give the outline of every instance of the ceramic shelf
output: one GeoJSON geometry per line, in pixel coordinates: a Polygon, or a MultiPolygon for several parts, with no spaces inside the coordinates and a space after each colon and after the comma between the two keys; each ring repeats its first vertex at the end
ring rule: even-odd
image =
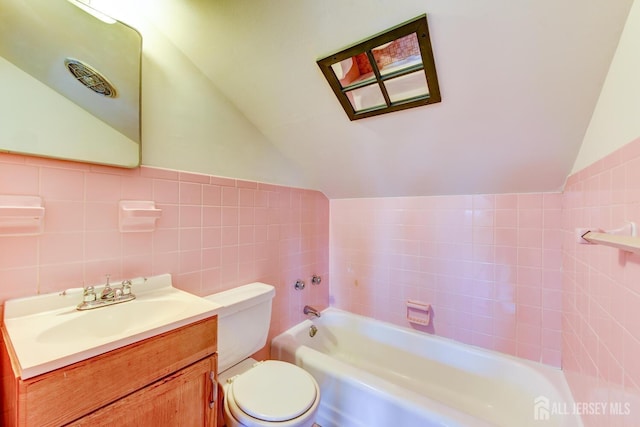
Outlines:
{"type": "Polygon", "coordinates": [[[417,301],[409,300],[406,302],[407,310],[407,315],[406,315],[408,322],[419,325],[429,325],[430,321],[431,313],[431,308],[430,304],[425,303],[417,301]]]}
{"type": "Polygon", "coordinates": [[[37,196],[5,195],[0,195],[0,235],[4,236],[17,235],[31,235],[42,234],[44,227],[44,219],[45,209],[42,205],[42,199],[37,196]]]}
{"type": "Polygon", "coordinates": [[[156,220],[161,217],[162,210],[155,207],[155,202],[151,201],[142,201],[124,200],[119,202],[119,228],[121,232],[149,232],[155,230],[156,220]]]}

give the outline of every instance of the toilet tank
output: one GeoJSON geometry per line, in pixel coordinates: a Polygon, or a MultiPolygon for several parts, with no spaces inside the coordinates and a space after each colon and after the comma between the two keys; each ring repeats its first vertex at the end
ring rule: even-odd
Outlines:
{"type": "Polygon", "coordinates": [[[271,317],[272,300],[275,295],[275,290],[273,286],[258,282],[249,284],[204,297],[222,306],[217,312],[218,316],[218,371],[222,372],[252,355],[263,347],[267,341],[271,317]]]}

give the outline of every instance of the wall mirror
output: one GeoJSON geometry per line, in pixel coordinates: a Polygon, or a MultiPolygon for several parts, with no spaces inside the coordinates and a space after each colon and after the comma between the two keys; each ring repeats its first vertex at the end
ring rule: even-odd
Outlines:
{"type": "Polygon", "coordinates": [[[142,39],[137,31],[123,23],[100,14],[77,0],[0,0],[0,122],[0,151],[12,152],[124,167],[137,167],[140,163],[141,142],[140,109],[140,90],[142,39]]]}
{"type": "Polygon", "coordinates": [[[353,120],[439,102],[441,99],[431,45],[426,14],[418,17],[343,49],[317,61],[319,66],[348,116],[353,120]]]}

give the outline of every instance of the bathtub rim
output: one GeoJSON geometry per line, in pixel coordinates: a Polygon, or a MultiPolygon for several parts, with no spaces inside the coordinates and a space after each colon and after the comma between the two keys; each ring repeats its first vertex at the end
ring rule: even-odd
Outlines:
{"type": "MultiPolygon", "coordinates": [[[[462,343],[453,339],[415,330],[407,327],[369,317],[334,307],[328,307],[321,311],[321,315],[332,315],[351,317],[357,321],[368,322],[385,327],[398,329],[409,335],[428,340],[432,340],[446,346],[454,347],[475,356],[493,359],[502,359],[515,366],[531,371],[541,377],[552,386],[558,397],[567,402],[576,402],[568,383],[568,381],[562,369],[539,362],[529,360],[494,350],[484,348],[471,344],[462,343]]],[[[270,344],[273,352],[274,341],[280,336],[287,337],[304,347],[304,345],[294,337],[299,333],[303,332],[316,322],[322,323],[322,316],[318,319],[306,319],[274,337],[270,344]]],[[[583,427],[583,419],[577,415],[575,426],[583,427]]],[[[329,356],[319,351],[309,347],[313,351],[329,356]]],[[[544,394],[537,397],[545,397],[544,394]]]]}
{"type": "MultiPolygon", "coordinates": [[[[328,307],[321,311],[321,314],[329,313],[333,313],[356,317],[358,319],[399,329],[413,336],[429,338],[447,345],[458,347],[464,347],[466,351],[479,355],[486,356],[492,355],[507,359],[516,364],[520,364],[538,371],[539,370],[563,373],[562,367],[557,367],[540,362],[534,361],[495,350],[489,349],[472,344],[461,342],[454,339],[416,330],[408,327],[362,315],[345,310],[333,307],[328,307]]],[[[282,332],[282,334],[286,333],[298,327],[303,330],[302,324],[308,328],[313,323],[315,319],[307,319],[282,332]]]]}

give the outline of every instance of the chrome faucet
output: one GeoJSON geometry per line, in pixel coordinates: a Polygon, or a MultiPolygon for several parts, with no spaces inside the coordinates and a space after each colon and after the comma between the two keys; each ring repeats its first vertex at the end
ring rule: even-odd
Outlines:
{"type": "MultiPolygon", "coordinates": [[[[77,310],[87,310],[124,302],[133,300],[137,297],[131,292],[132,284],[132,280],[123,280],[121,286],[112,287],[109,281],[109,276],[107,276],[107,281],[99,295],[92,285],[83,289],[83,293],[82,302],[76,306],[77,310]]],[[[146,278],[143,279],[146,283],[146,278]]]]}
{"type": "Polygon", "coordinates": [[[316,309],[311,306],[307,305],[306,304],[302,312],[306,315],[312,315],[316,317],[321,317],[321,313],[316,309]]]}

